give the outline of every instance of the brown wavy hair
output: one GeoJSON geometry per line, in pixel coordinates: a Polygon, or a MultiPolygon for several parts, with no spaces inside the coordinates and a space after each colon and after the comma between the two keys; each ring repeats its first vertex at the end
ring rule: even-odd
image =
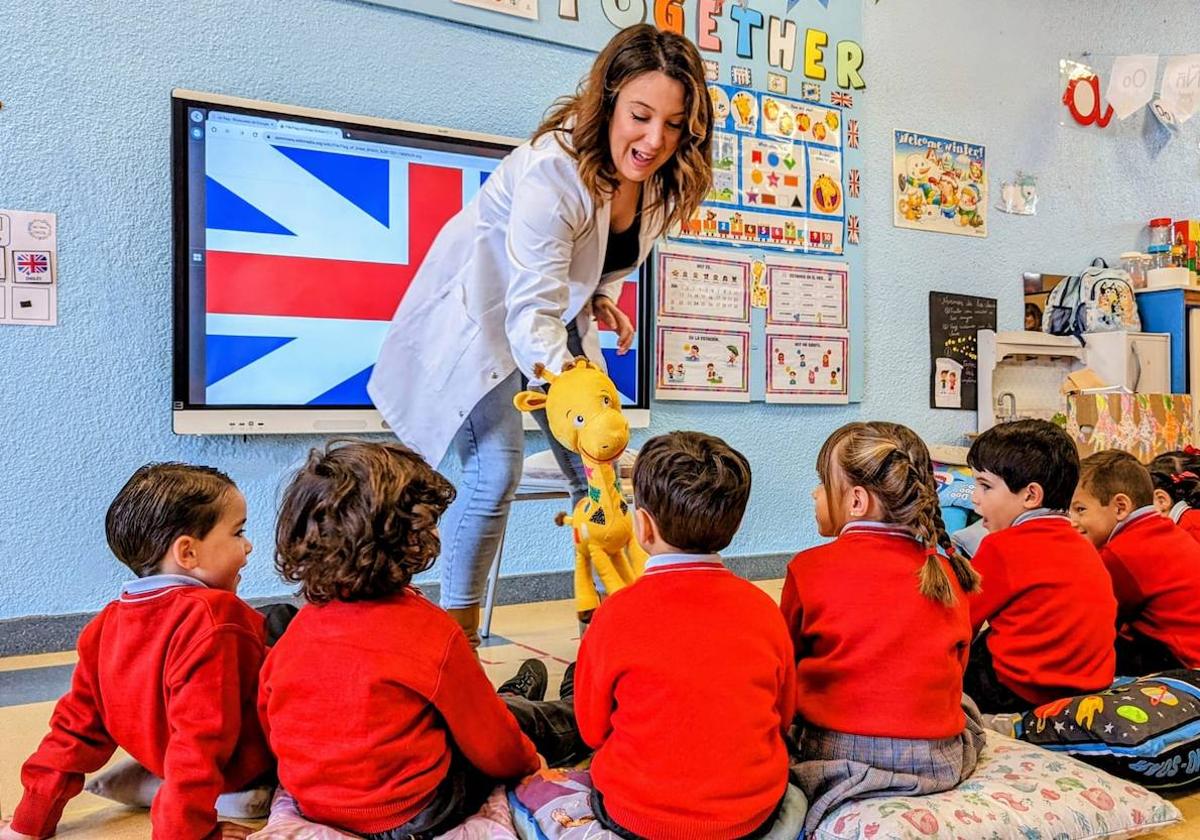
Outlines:
{"type": "Polygon", "coordinates": [[[285,490],[276,528],[276,569],[285,580],[301,583],[301,594],[310,602],[377,600],[402,590],[414,575],[431,568],[441,549],[436,527],[439,518],[455,496],[454,486],[413,451],[398,443],[372,443],[342,440],[330,442],[324,450],[313,449],[285,490]]]}
{"type": "Polygon", "coordinates": [[[962,590],[969,593],[978,591],[981,579],[968,560],[956,552],[946,532],[940,509],[930,455],[923,441],[909,428],[900,424],[876,421],[850,423],[835,431],[822,446],[817,461],[818,475],[831,502],[841,488],[860,485],[874,496],[882,508],[885,521],[910,529],[927,549],[926,560],[919,571],[919,592],[947,606],[957,602],[954,590],[936,552],[939,546],[944,550],[950,566],[962,590]]]}
{"type": "Polygon", "coordinates": [[[650,24],[639,24],[619,31],[598,55],[587,75],[580,82],[574,95],[560,98],[551,107],[533,136],[533,141],[553,131],[558,142],[576,160],[581,179],[596,203],[611,199],[619,183],[609,144],[609,128],[618,95],[625,83],[647,72],[660,71],[683,85],[686,123],[674,156],[653,175],[654,199],[648,209],[652,212],[662,211],[660,235],[673,225],[688,220],[709,191],[711,183],[712,102],[707,90],[702,60],[695,46],[689,40],[672,32],[660,31],[650,24]]]}

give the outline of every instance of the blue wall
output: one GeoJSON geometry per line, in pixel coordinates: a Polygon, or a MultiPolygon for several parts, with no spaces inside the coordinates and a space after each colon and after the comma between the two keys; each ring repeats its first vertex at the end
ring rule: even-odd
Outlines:
{"type": "MultiPolygon", "coordinates": [[[[169,432],[170,321],[169,90],[176,86],[506,134],[527,134],[552,98],[570,90],[591,59],[588,54],[347,0],[139,2],[48,0],[36,5],[0,0],[0,19],[22,24],[0,53],[0,206],[59,214],[60,324],[55,328],[0,327],[0,618],[93,610],[105,603],[128,574],[106,551],[101,520],[108,503],[130,472],[147,460],[179,459],[216,465],[230,472],[248,497],[251,536],[258,544],[241,591],[248,596],[283,593],[271,567],[271,525],[283,476],[318,439],[182,439],[169,432]],[[471,66],[450,59],[464,51],[471,66]]],[[[1154,2],[882,0],[863,4],[865,74],[863,244],[866,267],[866,388],[862,405],[833,408],[656,403],[651,432],[693,427],[722,435],[748,455],[757,471],[751,509],[730,554],[789,552],[816,541],[810,494],[816,449],[833,428],[853,418],[884,417],[909,423],[931,442],[958,442],[975,415],[928,409],[927,293],[930,289],[997,296],[1002,329],[1019,326],[1022,270],[1075,270],[1098,253],[1112,257],[1136,242],[1151,215],[1199,215],[1198,117],[1169,143],[1140,115],[1109,134],[1059,126],[1057,58],[1071,51],[1180,53],[1194,49],[1194,1],[1154,2]],[[1038,174],[1042,204],[1037,218],[993,216],[990,237],[981,241],[891,228],[891,129],[907,128],[986,144],[993,185],[1019,167],[1038,174]]],[[[569,568],[568,537],[548,524],[554,503],[521,505],[511,524],[506,574],[569,568]]]]}

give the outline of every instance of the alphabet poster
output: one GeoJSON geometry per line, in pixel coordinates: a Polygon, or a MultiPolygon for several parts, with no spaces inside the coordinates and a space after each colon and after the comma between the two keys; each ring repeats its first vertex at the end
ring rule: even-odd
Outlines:
{"type": "Polygon", "coordinates": [[[987,237],[988,181],[986,167],[985,146],[908,131],[896,130],[894,136],[893,172],[894,204],[894,226],[903,228],[979,237],[987,237]]]}

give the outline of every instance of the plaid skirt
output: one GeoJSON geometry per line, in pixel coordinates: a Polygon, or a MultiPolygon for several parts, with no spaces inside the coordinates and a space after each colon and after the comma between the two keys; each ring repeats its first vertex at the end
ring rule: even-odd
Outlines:
{"type": "Polygon", "coordinates": [[[967,726],[959,736],[940,740],[908,739],[854,735],[813,727],[799,728],[794,734],[799,749],[790,769],[792,782],[803,790],[810,802],[805,822],[805,836],[811,836],[824,817],[847,801],[895,795],[906,796],[930,794],[952,789],[971,775],[985,742],[984,727],[979,711],[971,699],[965,695],[962,703],[967,726]]]}

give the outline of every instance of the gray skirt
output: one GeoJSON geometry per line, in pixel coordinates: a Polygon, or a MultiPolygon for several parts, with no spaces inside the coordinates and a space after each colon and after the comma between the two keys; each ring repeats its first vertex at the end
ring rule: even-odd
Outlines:
{"type": "Polygon", "coordinates": [[[960,735],[942,740],[909,739],[853,735],[814,727],[802,727],[795,731],[798,753],[790,769],[792,782],[803,790],[809,800],[809,810],[805,820],[805,836],[811,837],[825,816],[847,801],[896,795],[912,796],[936,793],[954,788],[972,774],[985,741],[984,726],[978,709],[970,698],[964,694],[962,703],[967,725],[960,735]]]}

